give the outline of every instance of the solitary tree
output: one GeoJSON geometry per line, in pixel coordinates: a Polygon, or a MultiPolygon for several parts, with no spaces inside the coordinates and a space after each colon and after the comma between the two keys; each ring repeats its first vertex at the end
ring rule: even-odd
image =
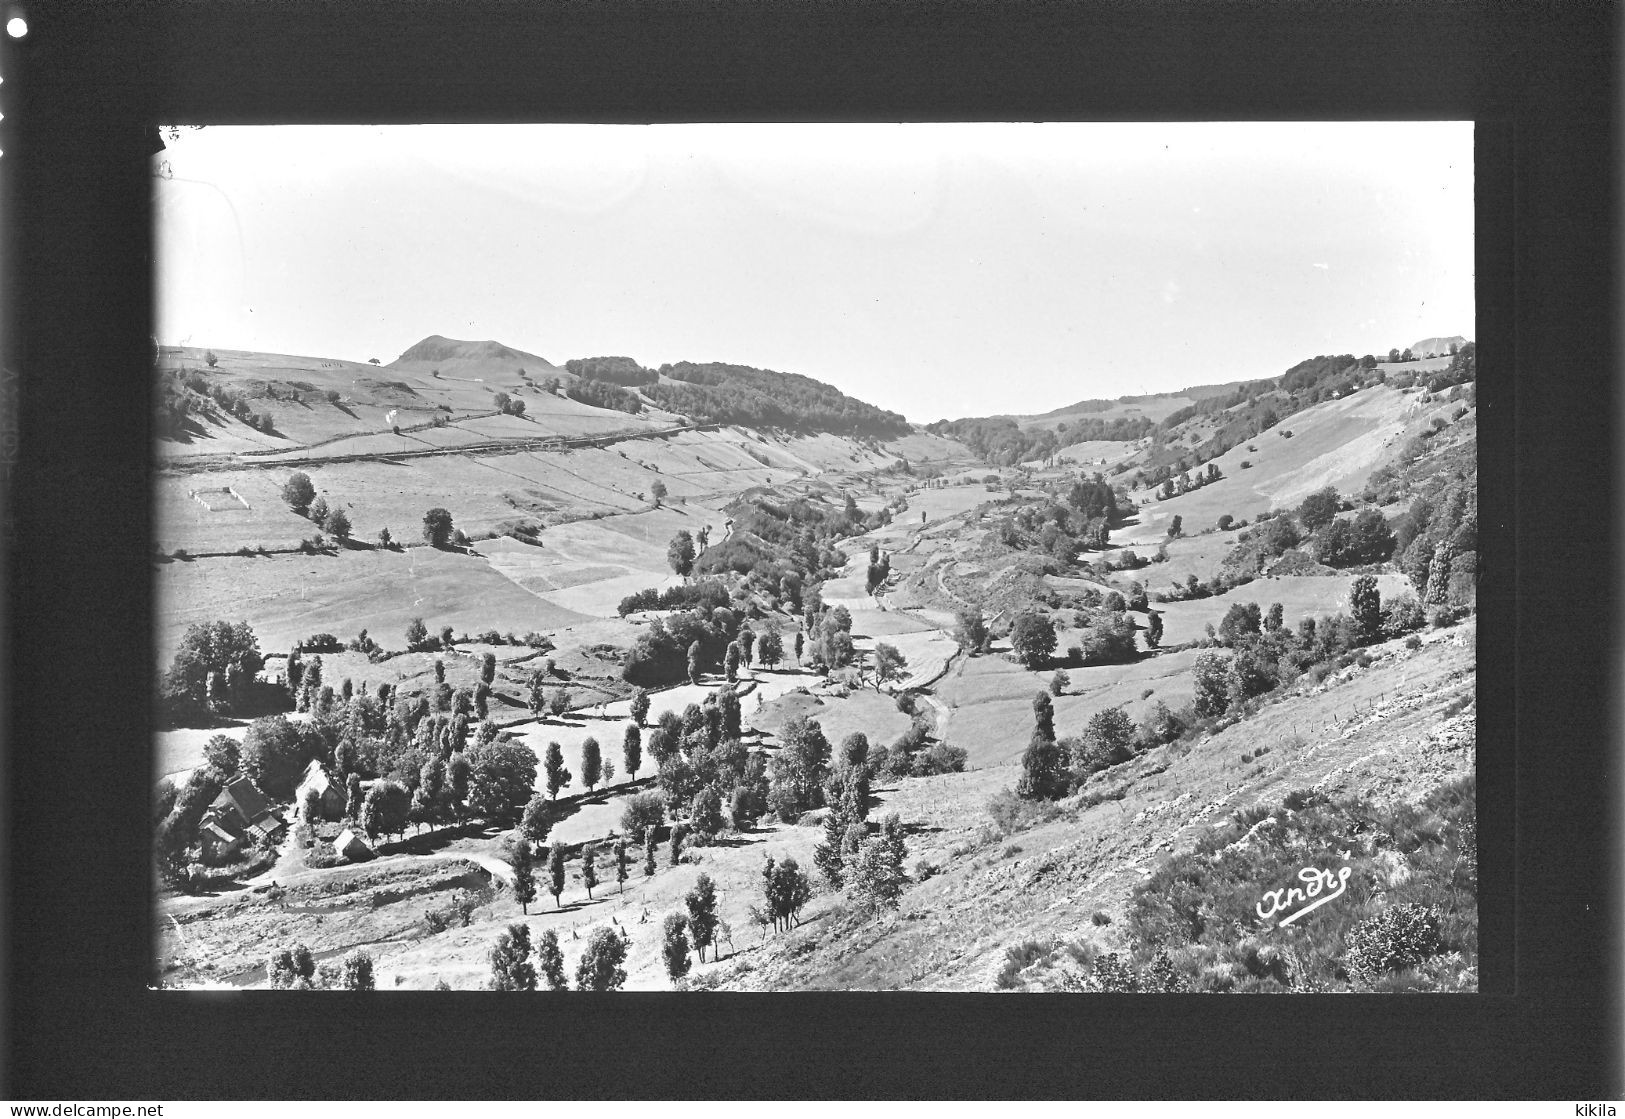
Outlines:
{"type": "Polygon", "coordinates": [[[785,928],[792,919],[799,925],[799,913],[811,896],[811,883],[793,858],[787,858],[777,864],[769,857],[764,868],[763,878],[765,898],[770,916],[776,926],[785,928]]]}
{"type": "Polygon", "coordinates": [[[696,794],[691,804],[690,819],[694,830],[704,836],[714,836],[722,830],[724,823],[721,808],[721,796],[715,786],[706,786],[696,794]]]}
{"type": "Polygon", "coordinates": [[[805,643],[805,636],[803,632],[799,630],[795,633],[794,644],[794,653],[797,664],[801,664],[805,643]]]}
{"type": "Polygon", "coordinates": [[[877,691],[886,683],[902,677],[907,667],[906,659],[900,651],[890,644],[877,643],[874,653],[876,685],[877,691]]]}
{"type": "Polygon", "coordinates": [[[882,836],[864,841],[852,863],[851,884],[852,895],[862,909],[897,907],[905,881],[901,863],[894,847],[882,836]]]}
{"type": "Polygon", "coordinates": [[[667,973],[675,986],[691,969],[690,949],[687,934],[687,917],[683,914],[673,912],[665,917],[663,927],[662,953],[667,973]]]}
{"type": "Polygon", "coordinates": [[[282,488],[282,496],[295,513],[302,515],[306,513],[315,497],[315,489],[308,475],[302,472],[296,472],[286,480],[282,488]]]}
{"type": "Polygon", "coordinates": [[[528,801],[521,817],[520,832],[530,843],[539,844],[545,842],[551,823],[549,801],[537,793],[528,801]]]}
{"type": "Polygon", "coordinates": [[[410,797],[405,787],[396,782],[386,780],[375,783],[368,791],[363,801],[359,822],[369,837],[375,838],[381,834],[401,834],[409,823],[410,797]]]}
{"type": "Polygon", "coordinates": [[[572,774],[565,766],[561,746],[556,742],[550,742],[547,747],[544,763],[547,789],[550,798],[555,798],[560,790],[571,782],[572,774]]]}
{"type": "Polygon", "coordinates": [[[1149,613],[1146,634],[1146,642],[1148,647],[1154,649],[1159,646],[1163,631],[1163,625],[1161,613],[1156,612],[1149,613]]]}
{"type": "Polygon", "coordinates": [[[412,619],[405,631],[405,637],[409,650],[415,650],[421,648],[428,638],[428,633],[422,617],[412,619]]]}
{"type": "Polygon", "coordinates": [[[570,702],[570,692],[568,688],[559,688],[554,691],[549,702],[549,709],[555,718],[560,718],[569,710],[570,702]]]}
{"type": "Polygon", "coordinates": [[[568,984],[563,956],[556,932],[551,928],[542,933],[535,950],[537,971],[541,980],[545,981],[550,989],[557,991],[568,990],[568,984]]]}
{"type": "Polygon", "coordinates": [[[486,652],[483,657],[481,673],[481,682],[487,685],[493,685],[496,666],[496,658],[494,653],[486,652]]]}
{"type": "Polygon", "coordinates": [[[646,689],[640,687],[633,696],[631,703],[630,712],[635,723],[641,726],[647,719],[651,703],[649,694],[646,689]]]}
{"type": "Polygon", "coordinates": [[[989,635],[981,610],[972,608],[957,614],[956,622],[955,639],[961,649],[972,655],[983,651],[988,647],[989,635]]]}
{"type": "Polygon", "coordinates": [[[510,863],[514,877],[514,896],[521,904],[523,914],[528,914],[528,903],[536,897],[536,887],[533,875],[534,871],[530,842],[521,835],[515,843],[510,863]]]}
{"type": "Polygon", "coordinates": [[[1057,669],[1049,684],[1049,694],[1057,697],[1061,696],[1070,682],[1068,675],[1063,669],[1057,669]]]}
{"type": "Polygon", "coordinates": [[[1056,646],[1056,636],[1053,626],[1045,616],[1036,612],[1028,612],[1017,618],[1011,633],[1012,646],[1022,663],[1029,669],[1038,669],[1049,659],[1056,646]]]}
{"type": "Polygon", "coordinates": [[[1381,604],[1376,578],[1371,575],[1362,575],[1355,579],[1349,593],[1350,611],[1354,623],[1356,639],[1359,644],[1368,644],[1381,638],[1381,604]]]}
{"type": "Polygon", "coordinates": [[[341,542],[349,539],[352,527],[349,518],[342,507],[334,506],[329,512],[322,524],[323,530],[341,542]]]}
{"type": "Polygon", "coordinates": [[[770,669],[775,667],[783,660],[783,644],[781,636],[775,631],[770,630],[761,635],[757,643],[756,654],[762,665],[770,669]]]}
{"type": "Polygon", "coordinates": [[[616,878],[620,892],[624,894],[624,884],[628,877],[628,852],[626,840],[622,837],[617,839],[613,848],[613,852],[616,871],[616,878]]]}
{"type": "Polygon", "coordinates": [[[738,645],[729,643],[725,653],[724,666],[725,677],[730,682],[737,681],[740,658],[738,645]]]}
{"type": "Polygon", "coordinates": [[[1340,497],[1333,487],[1326,487],[1307,496],[1297,509],[1298,519],[1313,533],[1334,519],[1340,504],[1340,497]]]}
{"type": "Polygon", "coordinates": [[[583,848],[581,853],[582,871],[582,878],[590,899],[592,896],[592,889],[597,885],[596,858],[596,846],[588,842],[583,848]]]}
{"type": "Polygon", "coordinates": [[[845,861],[844,838],[850,824],[846,814],[840,810],[842,805],[831,804],[825,818],[823,841],[813,848],[813,863],[832,887],[838,889],[842,887],[845,877],[845,861]]]}
{"type": "Polygon", "coordinates": [[[590,792],[597,785],[602,777],[602,758],[600,745],[596,738],[590,736],[582,742],[582,782],[590,792]]]}
{"type": "Polygon", "coordinates": [[[204,359],[206,363],[211,369],[216,367],[218,360],[217,355],[211,350],[207,350],[204,355],[204,359]]]}
{"type": "Polygon", "coordinates": [[[1062,760],[1060,750],[1053,738],[1048,738],[1035,731],[1022,758],[1023,774],[1016,787],[1017,794],[1028,799],[1049,799],[1060,794],[1062,760]]]}
{"type": "Polygon", "coordinates": [[[353,991],[370,991],[375,989],[373,958],[366,952],[355,950],[348,954],[344,959],[341,985],[343,989],[353,991]]]}
{"type": "Polygon", "coordinates": [[[529,925],[515,922],[500,934],[490,953],[491,975],[491,989],[499,991],[532,991],[536,989],[536,970],[529,960],[531,950],[529,925]]]}
{"type": "Polygon", "coordinates": [[[657,480],[650,486],[650,492],[657,506],[661,504],[667,495],[668,491],[663,482],[657,480]]]}
{"type": "Polygon", "coordinates": [[[690,644],[687,653],[687,668],[689,682],[694,685],[698,685],[700,681],[701,669],[701,646],[697,640],[690,644]]]}
{"type": "Polygon", "coordinates": [[[584,991],[605,991],[618,990],[625,983],[626,973],[622,966],[626,956],[626,942],[610,928],[599,928],[593,934],[578,966],[576,974],[577,989],[584,991]]]}
{"type": "Polygon", "coordinates": [[[454,530],[452,516],[449,511],[441,507],[435,507],[426,512],[423,519],[423,534],[425,541],[435,548],[445,548],[451,539],[454,530]]]}
{"type": "Polygon", "coordinates": [[[560,905],[560,897],[564,888],[566,877],[565,851],[562,845],[555,845],[550,854],[549,870],[550,874],[550,891],[555,898],[556,908],[560,905]]]}
{"type": "Polygon", "coordinates": [[[1135,726],[1128,715],[1119,707],[1107,707],[1093,715],[1080,738],[1079,746],[1084,756],[1094,759],[1098,765],[1106,765],[1126,760],[1133,756],[1135,726]]]}
{"type": "Polygon", "coordinates": [[[1035,722],[1035,732],[1050,740],[1055,738],[1053,703],[1049,692],[1037,692],[1033,702],[1033,707],[1035,722]]]}
{"type": "Polygon", "coordinates": [[[462,805],[467,799],[472,772],[472,768],[468,759],[460,749],[455,749],[446,760],[447,788],[454,805],[462,805]]]}
{"type": "Polygon", "coordinates": [[[645,877],[653,877],[656,872],[656,855],[657,849],[656,830],[653,826],[646,830],[644,850],[644,869],[645,877]]]}
{"type": "Polygon", "coordinates": [[[237,740],[226,735],[213,735],[204,746],[204,761],[227,778],[235,776],[240,768],[241,760],[241,747],[237,740]]]}
{"type": "Polygon", "coordinates": [[[714,884],[708,874],[702,873],[685,898],[689,928],[700,959],[703,963],[706,948],[712,944],[718,920],[716,909],[717,904],[714,884]]]}
{"type": "Polygon", "coordinates": [[[627,725],[623,740],[623,753],[624,773],[629,778],[634,778],[641,765],[642,758],[641,741],[641,731],[637,723],[627,725]]]}
{"type": "Polygon", "coordinates": [[[1229,705],[1229,663],[1225,658],[1213,653],[1202,653],[1197,658],[1192,670],[1192,678],[1194,686],[1193,710],[1200,719],[1223,714],[1229,705]]]}
{"type": "Polygon", "coordinates": [[[692,571],[696,553],[693,538],[687,529],[676,532],[668,547],[668,561],[675,573],[686,578],[692,571]]]}
{"type": "Polygon", "coordinates": [[[1175,514],[1167,530],[1167,536],[1170,538],[1176,538],[1182,536],[1182,517],[1175,514]]]}

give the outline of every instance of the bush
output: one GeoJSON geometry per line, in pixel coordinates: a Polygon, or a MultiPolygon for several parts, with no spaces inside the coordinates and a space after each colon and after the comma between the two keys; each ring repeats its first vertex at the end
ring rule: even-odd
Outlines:
{"type": "Polygon", "coordinates": [[[451,898],[442,906],[431,908],[425,911],[425,922],[431,933],[438,933],[452,927],[465,927],[471,924],[473,911],[486,899],[479,895],[459,890],[454,892],[451,898]]]}
{"type": "Polygon", "coordinates": [[[1389,973],[1418,967],[1422,962],[1440,950],[1440,913],[1436,908],[1410,903],[1401,903],[1356,926],[1346,937],[1348,948],[1345,963],[1351,979],[1369,985],[1389,973]]]}
{"type": "Polygon", "coordinates": [[[1011,989],[1018,986],[1017,976],[1022,970],[1035,965],[1048,967],[1055,958],[1055,946],[1051,943],[1029,939],[1018,945],[1014,945],[1006,949],[1006,960],[996,979],[996,985],[1002,989],[1011,989]]]}
{"type": "Polygon", "coordinates": [[[939,743],[915,755],[912,762],[911,772],[912,776],[929,776],[941,774],[963,772],[966,766],[968,755],[965,749],[944,743],[939,743]]]}
{"type": "Polygon", "coordinates": [[[1008,835],[1017,830],[1023,817],[1025,804],[1011,789],[1005,788],[989,798],[985,809],[1002,835],[1008,835]]]}

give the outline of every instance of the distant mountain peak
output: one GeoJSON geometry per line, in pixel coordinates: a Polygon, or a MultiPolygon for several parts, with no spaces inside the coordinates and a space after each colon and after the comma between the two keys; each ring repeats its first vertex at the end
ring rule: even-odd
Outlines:
{"type": "Polygon", "coordinates": [[[470,362],[504,362],[527,363],[549,370],[553,368],[552,363],[537,355],[516,349],[494,340],[460,340],[438,335],[430,335],[407,349],[392,364],[470,362]]]}
{"type": "Polygon", "coordinates": [[[1420,340],[1409,347],[1415,357],[1421,358],[1430,353],[1440,356],[1448,355],[1450,346],[1454,344],[1459,347],[1465,344],[1467,339],[1459,334],[1452,336],[1436,336],[1420,340]]]}

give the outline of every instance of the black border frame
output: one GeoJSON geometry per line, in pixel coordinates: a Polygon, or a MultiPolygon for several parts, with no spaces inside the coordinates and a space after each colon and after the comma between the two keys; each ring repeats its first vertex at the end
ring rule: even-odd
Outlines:
{"type": "Polygon", "coordinates": [[[5,369],[21,371],[6,534],[5,932],[6,1061],[0,1095],[14,1099],[575,1098],[1620,1098],[1618,761],[1605,698],[1613,681],[1615,480],[1612,471],[1616,13],[1608,5],[1175,3],[659,0],[438,3],[380,0],[342,3],[20,0],[33,28],[24,41],[0,40],[0,184],[5,204],[5,369]],[[147,992],[146,720],[150,692],[149,166],[158,123],[491,121],[1164,119],[1473,119],[1477,122],[1481,480],[1480,785],[1485,875],[1483,988],[1515,993],[1389,999],[885,995],[630,995],[519,1003],[485,996],[405,992],[388,998],[178,994],[147,992]]]}

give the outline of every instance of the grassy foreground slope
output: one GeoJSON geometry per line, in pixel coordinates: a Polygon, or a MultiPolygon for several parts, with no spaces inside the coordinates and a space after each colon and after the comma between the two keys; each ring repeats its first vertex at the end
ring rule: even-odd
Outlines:
{"type": "MultiPolygon", "coordinates": [[[[908,779],[880,794],[885,808],[910,822],[910,862],[915,878],[895,914],[862,921],[830,897],[817,924],[722,964],[715,987],[756,990],[839,989],[991,990],[1007,985],[1008,950],[1030,941],[1055,949],[1076,941],[1103,952],[1128,949],[1124,926],[1133,890],[1171,856],[1193,850],[1203,837],[1257,806],[1275,806],[1295,790],[1316,789],[1329,796],[1359,795],[1388,804],[1419,802],[1438,787],[1473,773],[1474,631],[1467,627],[1443,633],[1413,653],[1397,643],[1372,650],[1373,665],[1268,707],[1263,712],[1199,742],[1162,747],[1097,776],[1086,789],[1004,835],[985,811],[989,798],[1016,783],[1020,766],[1006,765],[932,778],[908,779]]],[[[1261,869],[1253,898],[1290,881],[1301,865],[1287,856],[1261,869]]],[[[1039,967],[1014,977],[1016,985],[1066,990],[1059,968],[1039,967]]],[[[1402,877],[1403,862],[1388,867],[1389,877],[1402,877]]]]}

